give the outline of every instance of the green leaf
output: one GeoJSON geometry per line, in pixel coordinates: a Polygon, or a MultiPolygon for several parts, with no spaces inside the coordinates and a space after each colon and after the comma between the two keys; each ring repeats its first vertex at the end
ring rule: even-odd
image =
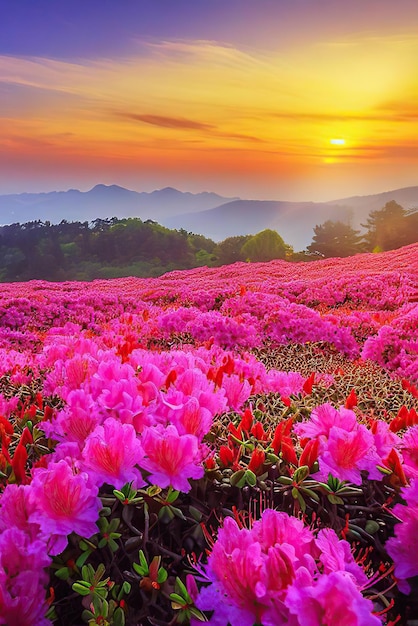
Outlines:
{"type": "Polygon", "coordinates": [[[319,502],[320,498],[319,498],[318,494],[313,491],[312,490],[305,487],[301,487],[300,489],[303,494],[305,494],[317,502],[319,502]]]}
{"type": "Polygon", "coordinates": [[[248,485],[252,487],[254,487],[255,486],[257,482],[257,478],[253,471],[249,469],[247,469],[245,473],[245,479],[248,485]]]}
{"type": "Polygon", "coordinates": [[[245,471],[246,470],[242,469],[233,473],[230,478],[230,482],[231,486],[233,486],[242,487],[245,483],[245,471]]]}
{"type": "Polygon", "coordinates": [[[180,605],[180,606],[184,606],[185,602],[185,599],[181,597],[178,593],[172,592],[174,593],[170,593],[169,598],[174,602],[180,605]]]}
{"type": "Polygon", "coordinates": [[[110,507],[106,506],[107,507],[103,507],[99,513],[100,517],[106,517],[110,516],[112,512],[110,507]]]}
{"type": "Polygon", "coordinates": [[[158,518],[163,522],[167,523],[174,519],[175,513],[173,510],[174,507],[168,506],[169,505],[165,505],[159,510],[158,514],[158,518]]]}
{"type": "Polygon", "coordinates": [[[372,535],[379,531],[380,529],[380,525],[374,520],[369,520],[367,521],[365,526],[365,530],[368,534],[372,535]]]}
{"type": "Polygon", "coordinates": [[[157,576],[157,582],[160,584],[164,583],[167,579],[168,575],[168,573],[164,568],[160,568],[158,571],[157,576]]]}
{"type": "Polygon", "coordinates": [[[94,572],[93,566],[89,564],[83,566],[81,571],[82,575],[82,577],[84,581],[93,582],[94,572]]]}
{"type": "Polygon", "coordinates": [[[112,552],[116,552],[119,548],[119,546],[113,538],[110,538],[108,543],[109,547],[110,548],[112,552]]]}
{"type": "Polygon", "coordinates": [[[207,622],[208,621],[206,617],[200,610],[193,606],[188,609],[192,615],[198,619],[203,622],[207,622]]]}
{"type": "Polygon", "coordinates": [[[55,576],[62,580],[68,580],[68,579],[70,576],[70,571],[68,567],[62,567],[55,572],[55,576]]]}
{"type": "Polygon", "coordinates": [[[149,571],[148,566],[147,564],[146,568],[145,568],[135,562],[133,562],[133,568],[137,574],[138,572],[138,574],[143,577],[148,575],[149,571]]]}
{"type": "Polygon", "coordinates": [[[108,526],[108,532],[110,533],[114,533],[118,528],[120,524],[120,518],[113,518],[110,522],[108,526]]]}
{"type": "Polygon", "coordinates": [[[187,520],[186,519],[183,513],[179,508],[173,506],[169,506],[170,510],[173,512],[176,517],[178,517],[183,520],[187,520]]]}
{"type": "Polygon", "coordinates": [[[77,558],[76,563],[77,567],[80,568],[84,565],[87,560],[92,553],[92,551],[91,550],[87,550],[84,552],[77,558]]]}
{"type": "Polygon", "coordinates": [[[179,491],[174,490],[170,491],[171,489],[171,487],[166,497],[166,501],[170,503],[172,503],[176,501],[180,493],[179,491]]]}
{"type": "Polygon", "coordinates": [[[191,505],[189,507],[189,512],[195,521],[200,522],[202,519],[202,513],[196,508],[191,505]]]}
{"type": "Polygon", "coordinates": [[[279,476],[277,480],[280,484],[287,485],[292,485],[293,483],[293,479],[289,477],[285,476],[279,476]]]}
{"type": "Polygon", "coordinates": [[[140,564],[146,571],[148,574],[149,568],[148,563],[144,553],[142,549],[140,549],[139,552],[139,556],[140,564]]]}
{"type": "Polygon", "coordinates": [[[72,586],[73,591],[83,596],[87,596],[91,594],[90,587],[90,585],[87,587],[80,582],[74,582],[72,586]]]}
{"type": "Polygon", "coordinates": [[[182,581],[179,577],[176,577],[175,586],[176,591],[179,593],[188,604],[192,604],[193,602],[188,592],[186,587],[182,581]]]}
{"type": "Polygon", "coordinates": [[[337,504],[342,505],[344,504],[344,502],[342,498],[332,493],[331,493],[327,495],[327,497],[330,503],[337,505],[337,504]]]}
{"type": "Polygon", "coordinates": [[[88,622],[90,620],[95,619],[95,614],[88,610],[83,610],[82,614],[82,618],[84,622],[88,622]]]}
{"type": "Polygon", "coordinates": [[[117,607],[113,614],[113,626],[125,626],[126,621],[125,620],[125,614],[121,607],[117,607]]]}
{"type": "MultiPolygon", "coordinates": [[[[124,581],[122,585],[122,589],[123,593],[127,595],[130,593],[131,589],[131,585],[128,581],[124,581]]],[[[117,598],[120,600],[121,598],[122,597],[117,598]]]]}
{"type": "Polygon", "coordinates": [[[309,475],[309,467],[305,465],[300,467],[295,471],[293,478],[294,482],[300,483],[304,481],[309,475]]]}

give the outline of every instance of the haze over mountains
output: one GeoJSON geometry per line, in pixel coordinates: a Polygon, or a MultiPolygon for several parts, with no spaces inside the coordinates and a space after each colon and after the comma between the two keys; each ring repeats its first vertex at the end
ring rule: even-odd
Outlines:
{"type": "Polygon", "coordinates": [[[182,192],[169,187],[149,193],[131,191],[116,185],[107,186],[100,184],[85,193],[74,189],[59,192],[0,195],[0,224],[21,223],[36,220],[58,223],[64,219],[68,221],[91,221],[97,218],[119,217],[138,217],[144,220],[151,219],[170,228],[184,229],[220,241],[230,236],[252,234],[268,228],[276,229],[284,240],[296,250],[303,250],[312,240],[314,226],[328,220],[348,222],[352,227],[360,229],[371,210],[381,209],[389,200],[395,200],[406,209],[418,209],[418,186],[404,188],[367,196],[356,196],[325,202],[300,202],[245,200],[238,198],[227,198],[210,192],[196,193],[182,192]]]}

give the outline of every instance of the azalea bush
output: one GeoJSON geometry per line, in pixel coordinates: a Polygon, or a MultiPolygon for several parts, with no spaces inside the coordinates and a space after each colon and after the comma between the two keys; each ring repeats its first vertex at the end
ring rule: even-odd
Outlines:
{"type": "Polygon", "coordinates": [[[157,279],[124,279],[83,283],[47,283],[42,281],[5,285],[0,301],[0,624],[28,626],[53,624],[152,625],[212,623],[219,626],[320,625],[337,623],[343,604],[345,625],[404,624],[417,613],[418,459],[417,281],[418,249],[417,245],[388,253],[294,265],[281,261],[174,272],[157,279]]]}

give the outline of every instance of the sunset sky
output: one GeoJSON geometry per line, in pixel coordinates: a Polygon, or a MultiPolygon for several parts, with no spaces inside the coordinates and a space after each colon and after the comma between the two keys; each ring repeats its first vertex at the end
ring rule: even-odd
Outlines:
{"type": "Polygon", "coordinates": [[[98,183],[114,183],[143,192],[171,185],[183,191],[210,191],[249,198],[293,200],[330,200],[345,196],[378,192],[418,184],[418,0],[197,0],[0,0],[0,194],[75,188],[86,190],[98,183]]]}

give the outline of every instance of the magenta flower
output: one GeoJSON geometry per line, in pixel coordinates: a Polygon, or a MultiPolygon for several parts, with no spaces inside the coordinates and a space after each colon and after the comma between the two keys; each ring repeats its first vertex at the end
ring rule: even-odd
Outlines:
{"type": "Polygon", "coordinates": [[[243,380],[236,374],[232,374],[231,376],[223,377],[222,386],[225,392],[229,407],[234,410],[240,410],[251,394],[251,386],[247,380],[243,380]]]}
{"type": "Polygon", "coordinates": [[[382,476],[376,468],[380,460],[374,448],[374,439],[372,434],[362,425],[358,425],[357,428],[350,432],[338,427],[332,427],[329,433],[329,438],[320,446],[319,458],[320,472],[316,475],[326,481],[329,473],[341,481],[348,481],[360,486],[362,482],[361,471],[366,469],[369,473],[369,478],[381,480],[382,476]]]}
{"type": "Polygon", "coordinates": [[[309,420],[305,422],[294,425],[294,432],[299,436],[303,438],[317,438],[323,436],[328,437],[332,427],[336,426],[348,432],[352,431],[357,425],[357,420],[354,412],[342,407],[338,410],[328,403],[326,403],[313,410],[309,420]]]}
{"type": "Polygon", "coordinates": [[[390,431],[388,423],[382,420],[376,420],[373,424],[371,430],[374,437],[374,443],[378,455],[381,459],[387,457],[391,450],[399,445],[401,441],[399,437],[394,432],[390,431]]]}
{"type": "Polygon", "coordinates": [[[239,528],[235,520],[230,517],[226,518],[210,555],[206,569],[200,571],[211,584],[201,589],[195,605],[200,609],[214,612],[208,623],[217,626],[252,626],[257,623],[266,626],[333,626],[340,623],[346,626],[374,626],[382,623],[372,614],[373,604],[362,597],[361,588],[368,579],[353,560],[348,542],[339,541],[334,531],[320,531],[317,541],[312,531],[300,521],[282,512],[267,509],[251,529],[239,528]],[[337,619],[341,609],[341,599],[347,611],[337,619]]]}
{"type": "Polygon", "coordinates": [[[0,532],[13,527],[23,531],[33,540],[39,536],[39,524],[29,522],[29,518],[35,509],[34,505],[30,500],[31,485],[24,485],[8,484],[5,489],[1,497],[0,504],[0,532]]]}
{"type": "Polygon", "coordinates": [[[180,435],[174,425],[170,425],[165,428],[159,426],[146,428],[141,441],[146,457],[141,460],[140,467],[151,473],[147,481],[163,488],[170,485],[175,489],[187,493],[190,489],[189,478],[197,479],[202,477],[204,473],[202,461],[202,455],[197,438],[193,435],[180,435]]]}
{"type": "Polygon", "coordinates": [[[406,502],[406,505],[398,504],[394,507],[393,512],[399,519],[400,523],[395,526],[395,536],[390,538],[386,544],[386,550],[393,560],[395,565],[395,575],[398,581],[398,586],[401,591],[406,594],[410,593],[410,588],[407,579],[418,575],[418,561],[416,557],[418,553],[418,479],[412,481],[410,486],[402,489],[402,495],[406,502]]]}
{"type": "Polygon", "coordinates": [[[26,626],[52,626],[52,622],[43,618],[48,608],[45,597],[45,586],[48,580],[48,576],[45,570],[50,564],[51,560],[47,555],[46,546],[43,541],[33,539],[17,528],[12,527],[0,534],[0,624],[26,626]]]}
{"type": "Polygon", "coordinates": [[[56,463],[50,463],[48,467],[36,469],[31,485],[30,504],[36,509],[29,515],[29,522],[34,522],[40,525],[43,537],[51,536],[49,554],[56,555],[63,551],[67,544],[67,535],[73,532],[87,538],[91,536],[97,532],[96,522],[102,505],[100,500],[97,496],[97,487],[88,485],[88,477],[86,473],[75,474],[71,468],[64,459],[56,463]]]}
{"type": "Polygon", "coordinates": [[[107,483],[119,489],[129,482],[133,481],[136,488],[142,487],[145,483],[140,472],[136,467],[143,457],[143,451],[135,430],[131,424],[123,424],[112,418],[107,418],[102,426],[98,426],[88,437],[82,454],[83,458],[83,469],[87,470],[91,481],[99,487],[103,484],[107,483]]]}
{"type": "Polygon", "coordinates": [[[402,452],[403,464],[403,468],[406,475],[410,478],[418,478],[418,426],[414,426],[407,429],[399,446],[402,452]]]}
{"type": "Polygon", "coordinates": [[[309,528],[305,526],[301,520],[283,513],[270,509],[266,509],[260,519],[254,523],[251,531],[253,538],[259,542],[265,552],[268,552],[269,548],[273,546],[285,544],[291,546],[294,552],[294,558],[297,558],[302,564],[307,565],[304,558],[308,555],[313,557],[316,553],[313,535],[309,528]]]}
{"type": "Polygon", "coordinates": [[[101,417],[98,412],[97,408],[90,394],[88,394],[83,390],[74,390],[68,394],[66,407],[58,413],[57,417],[51,423],[47,422],[40,423],[47,436],[59,441],[70,442],[76,442],[81,450],[83,448],[86,439],[89,435],[101,421],[101,417]]]}
{"type": "Polygon", "coordinates": [[[373,606],[371,601],[364,598],[350,575],[344,572],[339,571],[321,575],[316,582],[309,579],[305,572],[301,572],[295,582],[288,590],[285,603],[291,614],[297,618],[297,624],[301,626],[364,626],[381,626],[382,622],[378,617],[372,614],[373,606]]]}
{"type": "Polygon", "coordinates": [[[334,530],[326,528],[319,531],[316,540],[316,546],[322,551],[319,559],[323,565],[323,572],[327,574],[338,571],[347,572],[352,575],[356,583],[360,587],[366,585],[368,579],[363,569],[355,562],[350,545],[346,540],[339,540],[334,530]]]}
{"type": "Polygon", "coordinates": [[[267,386],[268,390],[273,392],[280,393],[281,396],[286,398],[292,395],[296,395],[302,392],[304,381],[305,380],[301,374],[296,372],[286,372],[275,370],[271,370],[267,375],[268,379],[267,386]]]}

